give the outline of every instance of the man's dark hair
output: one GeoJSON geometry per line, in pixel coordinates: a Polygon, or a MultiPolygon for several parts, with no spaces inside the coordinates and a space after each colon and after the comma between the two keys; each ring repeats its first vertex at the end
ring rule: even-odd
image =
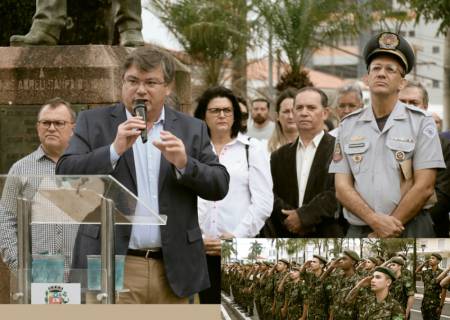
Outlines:
{"type": "Polygon", "coordinates": [[[164,83],[169,84],[173,81],[175,73],[175,66],[173,58],[169,54],[162,51],[149,46],[142,46],[132,51],[127,57],[123,65],[123,76],[128,69],[133,65],[134,65],[141,70],[148,72],[156,68],[161,67],[162,72],[164,76],[164,83]]]}
{"type": "Polygon", "coordinates": [[[70,102],[66,101],[59,97],[56,97],[46,101],[40,108],[38,112],[38,120],[39,118],[41,113],[44,108],[48,107],[51,109],[55,109],[61,105],[65,106],[66,108],[69,112],[71,119],[72,123],[76,121],[76,114],[71,105],[70,102]]]}
{"type": "MultiPolygon", "coordinates": [[[[234,120],[231,129],[231,137],[235,138],[242,129],[241,121],[242,119],[242,115],[238,101],[236,97],[232,91],[222,86],[209,87],[199,98],[198,103],[196,109],[193,116],[199,119],[205,120],[206,113],[208,105],[214,98],[220,97],[227,98],[231,103],[233,108],[233,112],[234,120]]],[[[208,127],[208,134],[210,134],[210,131],[208,127]]]]}
{"type": "Polygon", "coordinates": [[[295,97],[299,95],[297,94],[303,93],[301,92],[311,91],[315,92],[319,94],[321,99],[321,104],[324,108],[328,107],[328,98],[326,94],[321,89],[314,87],[305,87],[299,90],[298,90],[295,96],[295,97]]]}

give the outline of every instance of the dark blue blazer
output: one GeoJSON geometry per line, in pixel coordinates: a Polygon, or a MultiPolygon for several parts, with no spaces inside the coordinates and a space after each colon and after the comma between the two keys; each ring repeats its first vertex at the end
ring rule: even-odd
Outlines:
{"type": "MultiPolygon", "coordinates": [[[[197,196],[214,201],[224,198],[228,190],[229,176],[224,166],[220,164],[211,147],[206,125],[201,121],[165,106],[165,116],[164,129],[183,140],[188,158],[186,169],[181,179],[177,179],[174,166],[161,155],[161,161],[158,185],[159,191],[159,206],[160,214],[168,215],[167,225],[160,227],[164,265],[169,283],[175,294],[185,297],[209,287],[209,281],[201,231],[198,223],[197,196]]],[[[137,195],[136,173],[132,147],[123,154],[113,170],[110,160],[110,147],[116,136],[118,125],[126,120],[125,106],[120,103],[113,106],[85,111],[79,115],[74,133],[68,148],[58,162],[56,174],[110,175],[114,177],[133,193],[137,195]]],[[[72,268],[87,268],[86,254],[100,254],[100,225],[80,225],[74,250],[72,268]]],[[[131,227],[116,227],[116,254],[126,254],[130,237],[131,227]]]]}

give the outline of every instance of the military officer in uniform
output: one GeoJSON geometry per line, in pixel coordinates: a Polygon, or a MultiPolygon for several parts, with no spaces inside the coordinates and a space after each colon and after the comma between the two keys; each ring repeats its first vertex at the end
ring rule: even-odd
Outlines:
{"type": "Polygon", "coordinates": [[[389,288],[396,279],[396,277],[393,271],[386,267],[379,266],[374,269],[373,276],[369,276],[360,280],[356,286],[351,290],[346,298],[347,303],[353,301],[357,298],[361,288],[366,287],[370,285],[372,293],[366,296],[363,303],[359,304],[360,309],[359,320],[404,320],[405,316],[404,311],[399,302],[392,297],[389,293],[389,288]]]}
{"type": "Polygon", "coordinates": [[[443,270],[439,268],[439,264],[443,257],[438,253],[432,253],[430,258],[416,268],[416,274],[421,274],[424,285],[424,291],[421,309],[423,318],[429,320],[439,320],[443,305],[444,305],[446,294],[446,289],[441,287],[436,279],[441,274],[443,270]],[[426,266],[427,270],[421,270],[426,266]]]}
{"type": "Polygon", "coordinates": [[[329,172],[335,173],[336,196],[344,207],[344,215],[350,224],[346,237],[365,237],[369,236],[386,237],[400,236],[413,237],[434,237],[434,233],[431,218],[423,209],[433,194],[437,168],[445,168],[436,126],[431,116],[421,109],[401,103],[398,99],[399,92],[406,84],[405,76],[414,67],[414,52],[406,40],[396,33],[384,32],[373,37],[366,45],[364,55],[368,71],[367,83],[371,93],[371,107],[360,109],[345,117],[341,123],[329,172]]]}
{"type": "Polygon", "coordinates": [[[403,268],[405,263],[403,259],[399,257],[394,257],[389,261],[388,267],[395,273],[396,279],[390,287],[389,291],[393,298],[397,300],[402,306],[405,311],[405,319],[409,319],[410,312],[412,308],[414,303],[414,299],[415,287],[412,280],[407,276],[403,275],[403,268]]]}

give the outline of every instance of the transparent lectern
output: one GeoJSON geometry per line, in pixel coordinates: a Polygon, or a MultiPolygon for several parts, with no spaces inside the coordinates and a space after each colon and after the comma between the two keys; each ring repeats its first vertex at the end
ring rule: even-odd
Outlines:
{"type": "Polygon", "coordinates": [[[61,304],[66,303],[115,303],[117,294],[128,289],[123,287],[124,257],[115,254],[115,230],[121,226],[144,225],[166,225],[167,216],[158,214],[111,176],[94,175],[88,176],[22,176],[0,175],[0,187],[2,191],[0,203],[0,252],[13,270],[11,277],[10,288],[11,303],[20,303],[24,304],[35,303],[61,304]],[[85,269],[72,269],[72,260],[77,254],[74,250],[77,240],[76,236],[82,225],[97,226],[101,243],[101,250],[97,254],[86,257],[88,262],[85,269]]]}

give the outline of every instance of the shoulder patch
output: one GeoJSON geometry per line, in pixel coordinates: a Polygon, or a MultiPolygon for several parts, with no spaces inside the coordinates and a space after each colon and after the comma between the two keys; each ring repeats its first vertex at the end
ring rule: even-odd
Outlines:
{"type": "Polygon", "coordinates": [[[433,138],[437,133],[437,129],[433,122],[433,124],[428,125],[424,128],[423,133],[430,138],[433,138]]]}
{"type": "Polygon", "coordinates": [[[412,105],[404,104],[404,105],[407,109],[412,111],[415,112],[422,114],[422,115],[431,117],[431,113],[430,113],[427,111],[412,105]]]}

